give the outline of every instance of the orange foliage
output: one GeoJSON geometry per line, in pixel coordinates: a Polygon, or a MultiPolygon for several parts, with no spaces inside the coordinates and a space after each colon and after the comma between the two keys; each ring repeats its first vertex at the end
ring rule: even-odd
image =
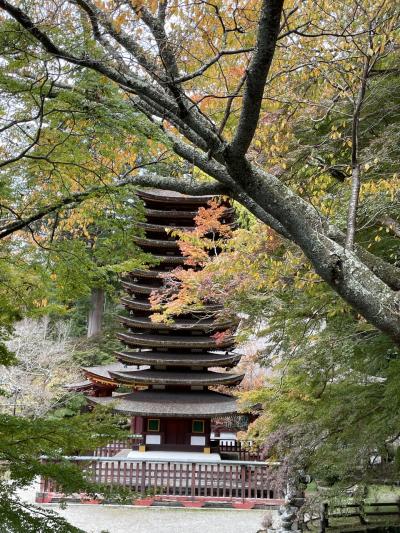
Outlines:
{"type": "Polygon", "coordinates": [[[208,208],[200,207],[198,213],[194,218],[196,226],[195,232],[199,237],[204,236],[212,232],[217,233],[221,236],[227,238],[232,235],[232,229],[230,225],[220,221],[221,220],[226,210],[226,206],[219,204],[217,200],[213,199],[208,202],[208,208]]]}

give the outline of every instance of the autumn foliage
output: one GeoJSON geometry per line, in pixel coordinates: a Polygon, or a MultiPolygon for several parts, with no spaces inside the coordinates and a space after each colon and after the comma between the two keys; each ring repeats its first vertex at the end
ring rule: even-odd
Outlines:
{"type": "MultiPolygon", "coordinates": [[[[193,231],[175,231],[171,234],[177,238],[182,253],[186,258],[184,267],[180,267],[162,275],[164,279],[164,286],[151,294],[151,303],[157,312],[152,315],[153,321],[167,321],[178,315],[189,312],[206,311],[213,317],[217,318],[222,316],[236,319],[234,308],[225,305],[234,294],[248,290],[250,284],[260,287],[269,281],[261,276],[258,267],[266,258],[272,260],[272,253],[279,245],[280,240],[272,230],[258,224],[251,230],[235,229],[229,224],[224,223],[223,216],[227,206],[212,199],[206,208],[200,208],[195,218],[195,227],[193,231]],[[253,233],[257,233],[257,239],[253,233]]],[[[216,339],[220,338],[228,332],[218,332],[216,339]]]]}

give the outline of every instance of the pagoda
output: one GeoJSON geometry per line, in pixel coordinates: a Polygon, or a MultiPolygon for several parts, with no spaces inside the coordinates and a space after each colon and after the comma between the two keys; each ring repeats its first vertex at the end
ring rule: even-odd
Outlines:
{"type": "MultiPolygon", "coordinates": [[[[192,230],[195,226],[195,217],[200,207],[206,207],[212,196],[190,196],[168,191],[142,190],[137,193],[144,203],[146,221],[138,224],[144,230],[144,237],[135,238],[137,245],[157,259],[157,266],[131,271],[121,283],[127,294],[121,300],[128,314],[118,318],[125,330],[117,335],[124,347],[116,354],[118,362],[111,365],[83,369],[87,380],[81,387],[81,391],[92,387],[88,401],[93,404],[110,405],[117,412],[132,418],[132,432],[143,435],[143,443],[139,449],[145,451],[173,450],[177,451],[210,452],[211,419],[235,414],[238,410],[235,399],[232,395],[214,391],[215,387],[222,385],[233,386],[240,383],[244,376],[230,371],[239,361],[241,356],[234,352],[235,341],[230,331],[235,328],[235,324],[209,317],[216,312],[216,306],[206,305],[199,311],[192,311],[178,317],[172,322],[165,323],[152,321],[151,316],[154,312],[150,300],[151,293],[163,285],[163,274],[179,266],[187,268],[176,238],[170,234],[172,230],[192,230]],[[126,393],[118,393],[117,388],[122,386],[132,390],[126,393]],[[225,335],[214,335],[221,332],[225,335]]],[[[227,205],[221,222],[232,225],[234,213],[232,206],[227,205]]]]}

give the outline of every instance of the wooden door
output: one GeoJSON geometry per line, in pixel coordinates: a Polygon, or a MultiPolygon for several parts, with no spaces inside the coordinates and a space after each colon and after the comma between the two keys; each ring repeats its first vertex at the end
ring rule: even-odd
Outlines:
{"type": "Polygon", "coordinates": [[[165,420],[165,444],[185,444],[185,438],[187,431],[187,421],[184,419],[173,418],[165,420]]]}

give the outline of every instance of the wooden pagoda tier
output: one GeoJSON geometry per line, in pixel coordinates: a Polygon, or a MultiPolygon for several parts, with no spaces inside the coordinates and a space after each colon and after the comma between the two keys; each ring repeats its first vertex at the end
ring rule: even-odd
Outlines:
{"type": "MultiPolygon", "coordinates": [[[[139,415],[145,417],[172,417],[193,419],[194,417],[204,419],[208,419],[237,412],[237,406],[235,400],[231,396],[211,391],[206,394],[202,392],[187,392],[183,391],[178,394],[177,392],[168,390],[154,390],[150,389],[145,391],[139,391],[123,395],[113,398],[113,403],[114,409],[122,414],[131,415],[139,415]]],[[[103,405],[109,404],[109,398],[90,398],[90,402],[103,405]]]]}
{"type": "MultiPolygon", "coordinates": [[[[240,355],[231,351],[235,345],[233,333],[238,323],[212,318],[218,310],[217,305],[205,305],[178,317],[174,321],[166,323],[152,321],[151,316],[154,312],[150,303],[151,293],[164,285],[164,274],[179,266],[187,268],[176,238],[170,232],[175,230],[191,231],[195,226],[195,217],[200,207],[207,207],[207,203],[212,197],[207,196],[195,197],[167,191],[146,190],[138,193],[145,205],[146,222],[140,223],[145,235],[134,240],[145,252],[152,253],[159,264],[148,269],[138,269],[131,271],[121,283],[127,294],[121,301],[127,312],[127,316],[120,316],[119,320],[125,331],[118,333],[118,339],[128,348],[115,353],[119,362],[116,367],[108,366],[103,369],[96,367],[84,369],[87,379],[97,383],[102,382],[108,387],[127,386],[135,390],[131,393],[89,398],[92,403],[111,404],[115,411],[141,418],[140,432],[150,436],[145,445],[200,445],[205,448],[209,443],[210,419],[216,416],[227,416],[237,412],[236,400],[232,396],[212,391],[208,387],[237,385],[243,379],[243,375],[227,371],[239,362],[240,355]],[[179,423],[180,418],[193,419],[193,428],[187,425],[191,421],[179,423]],[[157,423],[152,417],[164,419],[157,423]]],[[[233,209],[228,205],[223,218],[224,223],[233,225],[233,209]]]]}

